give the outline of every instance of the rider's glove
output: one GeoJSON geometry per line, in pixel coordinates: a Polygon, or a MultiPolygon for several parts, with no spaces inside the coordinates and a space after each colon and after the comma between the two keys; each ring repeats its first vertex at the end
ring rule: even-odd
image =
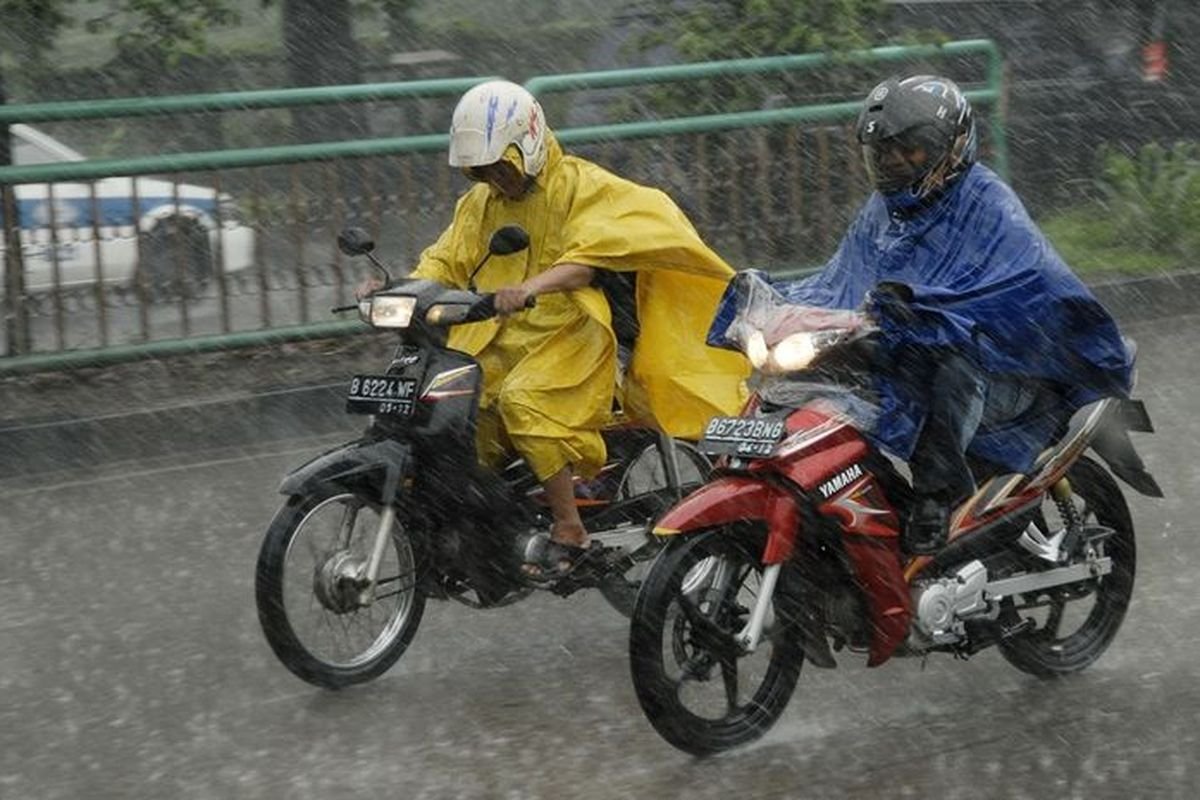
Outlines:
{"type": "Polygon", "coordinates": [[[915,314],[911,305],[914,299],[913,290],[907,284],[891,281],[879,282],[864,298],[864,311],[877,321],[887,318],[899,324],[908,324],[915,321],[915,314]]]}

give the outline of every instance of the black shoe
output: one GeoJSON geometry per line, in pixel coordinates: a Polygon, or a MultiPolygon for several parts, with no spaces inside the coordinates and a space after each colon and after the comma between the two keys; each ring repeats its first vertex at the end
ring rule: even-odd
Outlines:
{"type": "Polygon", "coordinates": [[[901,538],[901,548],[911,555],[930,555],[935,553],[945,545],[948,539],[950,512],[950,505],[936,498],[925,497],[917,499],[910,509],[901,538]]]}

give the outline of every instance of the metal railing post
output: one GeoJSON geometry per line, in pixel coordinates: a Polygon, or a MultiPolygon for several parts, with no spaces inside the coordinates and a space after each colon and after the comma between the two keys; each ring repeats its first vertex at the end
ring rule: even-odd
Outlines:
{"type": "Polygon", "coordinates": [[[24,272],[21,246],[19,210],[14,186],[7,184],[0,184],[2,196],[5,251],[3,309],[7,355],[12,356],[24,355],[30,352],[31,334],[28,313],[25,304],[24,272]]]}

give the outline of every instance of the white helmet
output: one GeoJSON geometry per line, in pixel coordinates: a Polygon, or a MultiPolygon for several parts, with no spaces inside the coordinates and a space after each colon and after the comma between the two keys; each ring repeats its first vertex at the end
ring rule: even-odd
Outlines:
{"type": "Polygon", "coordinates": [[[532,94],[520,85],[508,81],[496,80],[477,85],[465,93],[455,108],[450,131],[449,165],[464,168],[489,165],[500,161],[509,145],[515,145],[521,152],[525,176],[536,176],[544,166],[546,159],[546,128],[542,109],[532,94]]]}

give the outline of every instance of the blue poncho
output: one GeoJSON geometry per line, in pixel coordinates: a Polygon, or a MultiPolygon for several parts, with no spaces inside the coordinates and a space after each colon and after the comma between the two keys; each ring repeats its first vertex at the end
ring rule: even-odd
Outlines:
{"type": "MultiPolygon", "coordinates": [[[[980,429],[967,452],[1015,471],[1025,472],[1064,419],[1080,406],[1104,396],[1127,396],[1131,388],[1133,359],[1110,314],[1072,273],[1031,220],[1016,194],[989,169],[977,163],[931,206],[913,212],[891,207],[879,192],[872,195],[823,269],[808,278],[775,286],[792,303],[846,309],[865,307],[875,312],[883,330],[884,354],[898,364],[914,345],[950,347],[965,355],[987,374],[1027,377],[1049,382],[1062,400],[1057,413],[1043,414],[1002,430],[980,429]],[[899,312],[892,298],[867,293],[880,282],[900,282],[911,288],[913,317],[899,312]]],[[[930,386],[906,379],[903,369],[884,370],[876,378],[882,410],[876,430],[868,432],[877,443],[905,459],[910,456],[926,412],[930,386]]]]}

